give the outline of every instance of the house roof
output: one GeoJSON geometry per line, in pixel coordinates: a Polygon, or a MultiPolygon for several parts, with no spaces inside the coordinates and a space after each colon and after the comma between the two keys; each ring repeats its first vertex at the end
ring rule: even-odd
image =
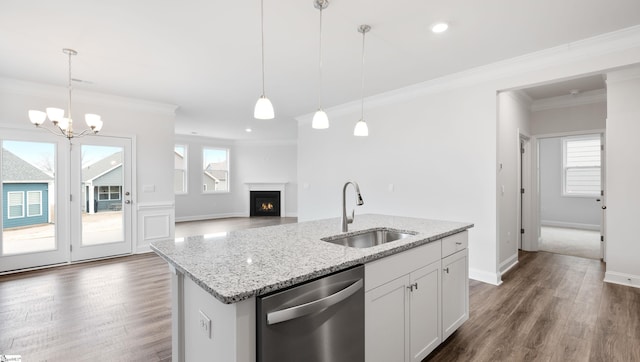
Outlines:
{"type": "Polygon", "coordinates": [[[48,182],[54,179],[42,170],[33,165],[4,148],[2,150],[2,178],[3,182],[17,181],[15,182],[33,181],[48,182]]]}
{"type": "Polygon", "coordinates": [[[108,156],[93,163],[87,166],[82,169],[82,181],[84,182],[93,180],[102,175],[122,165],[122,151],[120,151],[108,156]]]}
{"type": "Polygon", "coordinates": [[[227,161],[221,162],[209,163],[204,171],[205,175],[218,180],[226,180],[228,172],[228,168],[227,161]]]}

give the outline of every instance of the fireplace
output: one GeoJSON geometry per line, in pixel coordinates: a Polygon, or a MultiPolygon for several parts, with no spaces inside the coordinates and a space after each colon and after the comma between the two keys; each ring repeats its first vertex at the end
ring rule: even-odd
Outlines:
{"type": "Polygon", "coordinates": [[[281,216],[281,204],[280,191],[250,191],[250,217],[259,216],[281,216]]]}

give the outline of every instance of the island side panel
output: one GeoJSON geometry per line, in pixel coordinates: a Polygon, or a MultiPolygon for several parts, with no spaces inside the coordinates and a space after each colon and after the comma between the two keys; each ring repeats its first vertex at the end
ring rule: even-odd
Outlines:
{"type": "Polygon", "coordinates": [[[184,360],[191,362],[218,360],[223,361],[248,362],[255,362],[255,297],[233,304],[225,304],[219,301],[209,293],[204,290],[189,278],[184,278],[183,311],[184,360]]]}
{"type": "Polygon", "coordinates": [[[184,298],[184,275],[178,271],[169,263],[169,267],[171,275],[171,292],[172,314],[172,361],[176,361],[180,362],[184,361],[184,298]]]}

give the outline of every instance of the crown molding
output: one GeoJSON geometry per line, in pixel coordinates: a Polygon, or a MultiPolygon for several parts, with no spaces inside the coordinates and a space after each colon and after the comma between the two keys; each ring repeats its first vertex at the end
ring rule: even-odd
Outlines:
{"type": "MultiPolygon", "coordinates": [[[[365,107],[372,108],[409,100],[417,97],[479,84],[486,82],[498,80],[530,72],[542,70],[561,65],[569,64],[580,61],[627,50],[640,49],[640,25],[631,27],[558,46],[459,72],[365,98],[365,107]]],[[[360,108],[360,99],[333,107],[325,109],[330,118],[338,116],[353,114],[360,108]]],[[[300,123],[310,123],[314,113],[308,113],[294,118],[300,123]]]]}
{"type": "MultiPolygon", "coordinates": [[[[74,102],[96,106],[119,107],[137,111],[141,111],[154,113],[171,116],[175,116],[178,106],[170,104],[156,102],[139,99],[120,96],[83,90],[84,89],[73,88],[73,95],[74,102]]],[[[67,87],[56,86],[48,84],[25,81],[9,78],[0,77],[0,91],[7,93],[27,96],[60,99],[66,101],[68,92],[67,87]]]]}
{"type": "Polygon", "coordinates": [[[605,88],[581,93],[575,96],[571,95],[566,95],[555,97],[542,99],[534,101],[531,105],[531,111],[538,111],[562,108],[571,107],[582,105],[606,102],[607,97],[605,88]]]}
{"type": "Polygon", "coordinates": [[[624,69],[614,71],[607,74],[606,84],[610,84],[640,78],[640,66],[634,66],[636,67],[631,67],[624,69]]]}

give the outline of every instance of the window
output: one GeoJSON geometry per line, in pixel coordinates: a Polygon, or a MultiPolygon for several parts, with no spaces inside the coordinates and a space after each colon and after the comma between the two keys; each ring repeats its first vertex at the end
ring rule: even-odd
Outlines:
{"type": "Polygon", "coordinates": [[[177,194],[187,194],[187,145],[175,145],[174,150],[174,192],[177,194]]]}
{"type": "Polygon", "coordinates": [[[42,191],[27,191],[27,217],[42,216],[42,191]]]}
{"type": "Polygon", "coordinates": [[[203,192],[207,193],[220,192],[229,192],[229,149],[203,148],[203,192]]]}
{"type": "Polygon", "coordinates": [[[19,218],[24,218],[24,194],[23,190],[18,192],[7,192],[8,204],[8,219],[19,218]]]}
{"type": "Polygon", "coordinates": [[[121,186],[99,186],[98,200],[103,201],[116,200],[120,200],[121,196],[121,186]]]}
{"type": "Polygon", "coordinates": [[[601,143],[599,134],[588,135],[562,138],[563,152],[563,196],[596,196],[600,195],[601,187],[601,143]]]}

